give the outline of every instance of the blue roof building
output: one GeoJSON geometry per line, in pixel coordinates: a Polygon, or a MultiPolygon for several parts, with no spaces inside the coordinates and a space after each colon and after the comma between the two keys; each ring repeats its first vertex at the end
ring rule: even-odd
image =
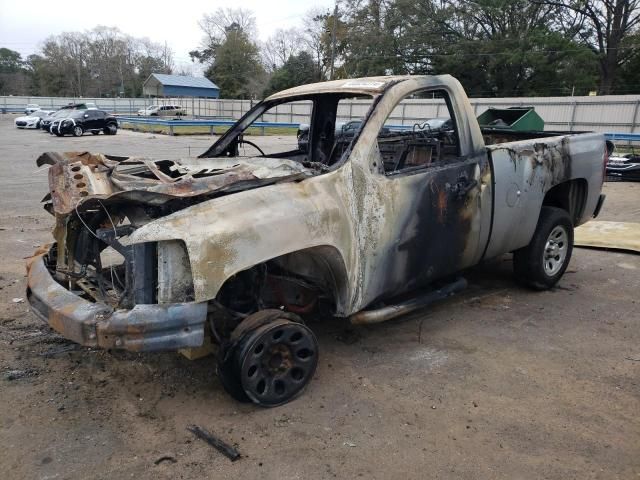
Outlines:
{"type": "Polygon", "coordinates": [[[143,84],[143,95],[157,97],[192,97],[219,98],[219,87],[205,77],[198,77],[175,75],[152,73],[143,84]]]}

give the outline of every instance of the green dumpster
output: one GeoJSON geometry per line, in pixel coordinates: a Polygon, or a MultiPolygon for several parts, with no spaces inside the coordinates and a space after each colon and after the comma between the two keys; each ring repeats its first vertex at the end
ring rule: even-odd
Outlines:
{"type": "Polygon", "coordinates": [[[544,120],[535,112],[534,107],[511,107],[509,108],[490,108],[481,114],[477,119],[481,128],[493,128],[505,130],[520,131],[544,131],[544,120]]]}

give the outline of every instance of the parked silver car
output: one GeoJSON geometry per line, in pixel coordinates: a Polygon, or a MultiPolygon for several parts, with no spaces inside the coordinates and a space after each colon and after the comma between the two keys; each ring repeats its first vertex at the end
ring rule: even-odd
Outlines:
{"type": "Polygon", "coordinates": [[[177,105],[153,105],[143,109],[142,109],[137,112],[138,116],[183,116],[187,114],[185,109],[181,106],[177,105]]]}

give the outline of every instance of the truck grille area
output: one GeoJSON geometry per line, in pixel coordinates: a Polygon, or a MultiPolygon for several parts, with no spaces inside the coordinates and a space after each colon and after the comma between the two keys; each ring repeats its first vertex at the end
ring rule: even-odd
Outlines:
{"type": "Polygon", "coordinates": [[[130,308],[139,304],[151,304],[156,302],[157,266],[156,243],[148,243],[127,245],[126,238],[135,230],[132,225],[112,226],[93,229],[77,216],[79,223],[69,222],[64,253],[58,251],[54,277],[63,285],[88,300],[107,304],[115,308],[130,308]]]}

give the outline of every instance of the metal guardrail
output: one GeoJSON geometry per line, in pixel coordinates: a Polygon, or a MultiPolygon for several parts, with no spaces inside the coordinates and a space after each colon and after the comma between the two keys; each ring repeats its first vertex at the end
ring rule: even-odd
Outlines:
{"type": "MultiPolygon", "coordinates": [[[[206,127],[210,127],[210,134],[214,133],[213,128],[217,126],[225,126],[229,127],[235,124],[235,121],[229,120],[212,120],[214,119],[202,120],[168,119],[164,119],[145,117],[118,117],[119,122],[135,124],[140,124],[164,126],[169,128],[169,134],[174,135],[174,127],[199,126],[206,127]]],[[[297,128],[301,125],[297,123],[272,122],[253,122],[252,127],[260,128],[263,135],[267,128],[297,128]]],[[[640,142],[640,133],[604,133],[606,140],[618,141],[640,142]]],[[[392,130],[402,131],[414,128],[409,125],[386,125],[386,127],[392,130]]]]}
{"type": "MultiPolygon", "coordinates": [[[[168,127],[170,136],[175,134],[174,127],[181,127],[197,126],[210,128],[210,134],[214,135],[214,127],[219,126],[223,126],[230,127],[237,122],[230,120],[217,120],[209,119],[205,120],[197,119],[192,120],[180,119],[164,119],[145,117],[130,117],[118,116],[119,123],[128,123],[134,125],[154,125],[168,127]]],[[[250,128],[260,128],[263,135],[265,134],[265,130],[269,128],[292,128],[299,129],[300,123],[274,122],[253,122],[250,128]]],[[[403,131],[413,128],[413,126],[407,125],[387,125],[386,127],[392,130],[403,131]]]]}
{"type": "MultiPolygon", "coordinates": [[[[167,119],[163,119],[144,117],[118,117],[119,123],[128,123],[134,125],[152,125],[168,127],[169,131],[169,135],[175,135],[174,128],[179,127],[197,126],[210,128],[210,134],[214,134],[214,127],[219,126],[223,126],[230,127],[237,122],[230,120],[214,120],[210,119],[206,120],[167,119]]],[[[250,126],[253,128],[260,128],[264,136],[266,128],[298,128],[300,124],[296,123],[270,122],[255,122],[250,126]]]]}
{"type": "Polygon", "coordinates": [[[640,142],[640,133],[605,133],[606,140],[617,141],[640,142]]]}

